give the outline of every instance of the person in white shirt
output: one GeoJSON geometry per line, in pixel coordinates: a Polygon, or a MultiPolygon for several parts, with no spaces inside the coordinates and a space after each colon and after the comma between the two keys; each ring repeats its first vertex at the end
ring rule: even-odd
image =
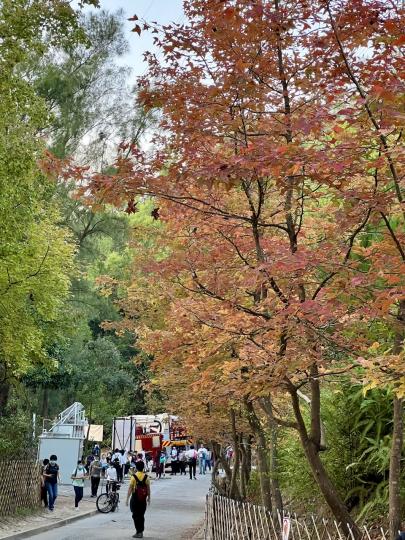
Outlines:
{"type": "Polygon", "coordinates": [[[111,460],[106,471],[106,479],[107,483],[106,488],[108,494],[109,492],[110,487],[111,487],[112,491],[116,491],[116,485],[118,481],[117,472],[117,470],[111,460]]]}
{"type": "Polygon", "coordinates": [[[195,480],[196,478],[196,472],[197,452],[194,447],[195,446],[191,445],[189,450],[186,453],[187,460],[189,465],[189,471],[190,479],[194,478],[195,480]]]}
{"type": "Polygon", "coordinates": [[[178,453],[177,448],[173,446],[171,450],[170,457],[171,455],[171,475],[176,475],[178,471],[178,453]]]}
{"type": "Polygon", "coordinates": [[[199,470],[199,474],[206,474],[206,465],[207,449],[201,443],[199,450],[198,450],[199,470]]]}
{"type": "Polygon", "coordinates": [[[122,482],[124,478],[127,461],[127,451],[123,450],[121,450],[120,453],[120,457],[121,475],[121,480],[122,482]]]}

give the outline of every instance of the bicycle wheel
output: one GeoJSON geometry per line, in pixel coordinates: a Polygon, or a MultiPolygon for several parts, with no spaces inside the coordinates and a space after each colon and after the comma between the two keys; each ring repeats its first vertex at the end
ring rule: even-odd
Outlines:
{"type": "Polygon", "coordinates": [[[108,513],[112,510],[113,506],[113,502],[111,497],[108,493],[103,493],[98,496],[98,497],[96,501],[96,505],[99,512],[104,513],[108,513]]]}

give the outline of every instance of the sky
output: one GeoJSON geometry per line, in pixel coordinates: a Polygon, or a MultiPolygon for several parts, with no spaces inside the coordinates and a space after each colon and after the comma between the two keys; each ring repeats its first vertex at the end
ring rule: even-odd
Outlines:
{"type": "MultiPolygon", "coordinates": [[[[182,7],[182,0],[100,0],[100,7],[109,11],[115,11],[121,8],[124,10],[128,18],[136,14],[140,19],[144,18],[150,21],[156,21],[159,23],[166,24],[170,22],[184,22],[184,15],[182,7]]],[[[143,61],[143,52],[147,50],[155,50],[153,46],[153,38],[151,34],[147,32],[142,32],[141,36],[131,31],[135,23],[126,22],[127,36],[131,49],[129,54],[122,59],[123,63],[130,66],[133,70],[133,74],[131,78],[135,81],[136,77],[143,74],[146,69],[146,65],[143,61]]]]}

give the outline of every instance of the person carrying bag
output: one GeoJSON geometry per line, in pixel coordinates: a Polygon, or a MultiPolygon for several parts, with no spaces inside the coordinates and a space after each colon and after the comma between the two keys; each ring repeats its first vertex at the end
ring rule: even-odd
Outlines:
{"type": "Polygon", "coordinates": [[[144,472],[144,461],[137,461],[135,465],[136,471],[131,478],[127,496],[126,504],[127,506],[130,498],[130,507],[136,531],[132,538],[143,538],[144,525],[145,521],[145,515],[147,504],[150,504],[150,481],[148,477],[144,472]]]}

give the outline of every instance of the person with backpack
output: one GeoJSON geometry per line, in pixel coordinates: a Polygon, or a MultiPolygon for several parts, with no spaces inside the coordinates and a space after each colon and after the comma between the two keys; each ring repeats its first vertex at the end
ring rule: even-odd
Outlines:
{"type": "Polygon", "coordinates": [[[72,473],[71,478],[72,480],[72,484],[74,488],[75,496],[75,509],[78,510],[79,502],[83,499],[84,481],[87,476],[87,472],[82,460],[79,460],[77,464],[76,468],[72,473]]]}
{"type": "Polygon", "coordinates": [[[123,478],[121,462],[121,455],[119,451],[117,450],[113,455],[111,459],[111,461],[116,470],[118,482],[122,483],[123,478]]]}
{"type": "Polygon", "coordinates": [[[97,455],[94,459],[90,466],[89,473],[91,480],[91,496],[92,498],[97,496],[97,493],[99,485],[102,472],[102,465],[97,455]]]}
{"type": "Polygon", "coordinates": [[[136,473],[131,478],[127,496],[126,504],[128,507],[128,502],[130,498],[130,507],[136,531],[132,538],[143,538],[145,515],[147,504],[150,504],[151,495],[150,486],[150,481],[148,477],[144,472],[144,461],[136,461],[136,473]]]}
{"type": "Polygon", "coordinates": [[[99,447],[98,443],[95,443],[92,450],[92,454],[95,456],[100,457],[100,445],[99,447]]]}
{"type": "Polygon", "coordinates": [[[50,511],[54,511],[54,506],[58,493],[59,469],[57,462],[57,455],[50,455],[49,462],[46,466],[43,474],[45,481],[45,488],[47,492],[48,498],[48,507],[50,511]]]}
{"type": "Polygon", "coordinates": [[[197,452],[194,447],[194,445],[191,445],[189,450],[186,453],[187,460],[189,465],[189,471],[190,479],[194,478],[196,481],[196,470],[197,456],[198,456],[197,452]]]}

